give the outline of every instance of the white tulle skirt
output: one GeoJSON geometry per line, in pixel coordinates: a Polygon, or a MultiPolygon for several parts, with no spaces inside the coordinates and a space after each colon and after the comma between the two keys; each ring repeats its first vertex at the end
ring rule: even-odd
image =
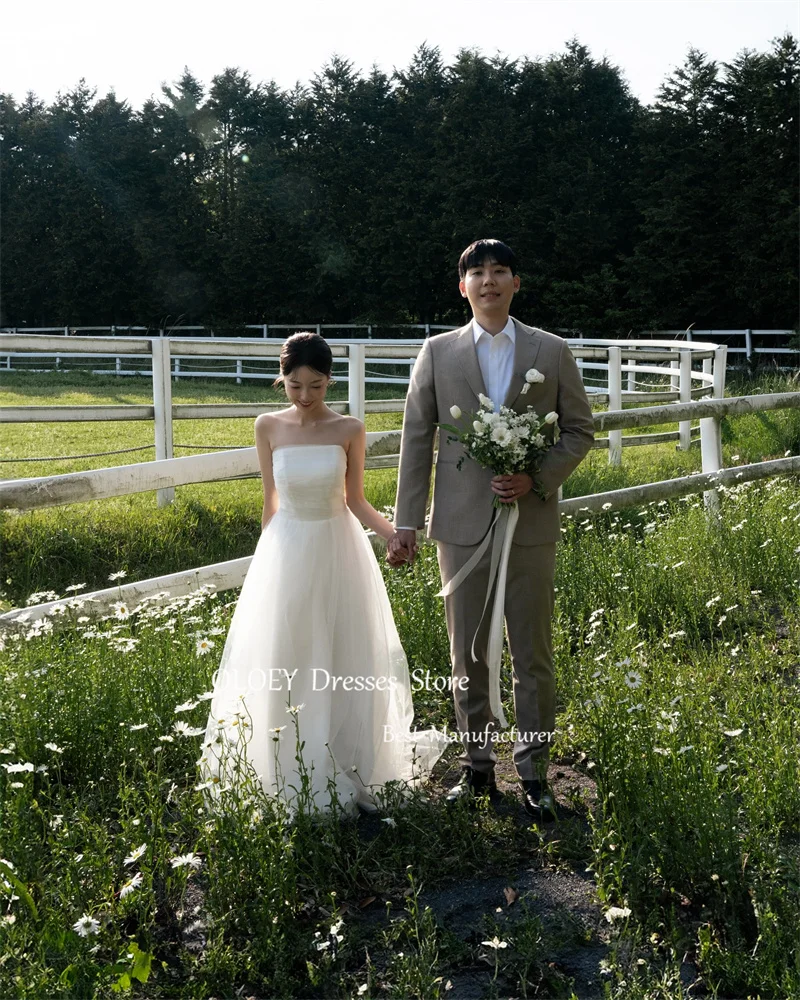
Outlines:
{"type": "Polygon", "coordinates": [[[334,517],[301,521],[279,509],[262,532],[236,606],[217,675],[205,739],[203,766],[214,790],[232,786],[244,758],[269,795],[281,796],[293,810],[305,804],[323,810],[331,808],[332,790],[347,811],[376,809],[376,794],[389,782],[399,782],[406,791],[425,779],[448,743],[438,730],[414,731],[412,695],[407,661],[398,635],[380,568],[362,526],[348,508],[334,517]]]}

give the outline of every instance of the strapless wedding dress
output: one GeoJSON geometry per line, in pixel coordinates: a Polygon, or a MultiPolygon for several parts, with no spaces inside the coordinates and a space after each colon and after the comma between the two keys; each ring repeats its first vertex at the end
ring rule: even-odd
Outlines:
{"type": "Polygon", "coordinates": [[[398,636],[380,568],[362,526],[345,503],[346,452],[340,445],[302,444],[273,449],[273,473],[280,506],[260,535],[228,632],[211,702],[202,763],[215,791],[235,782],[235,761],[259,777],[267,793],[285,798],[291,811],[304,804],[323,810],[330,808],[332,787],[347,811],[376,809],[375,794],[389,781],[402,782],[407,789],[426,777],[448,743],[438,730],[412,731],[413,708],[408,665],[398,636]],[[298,733],[303,746],[298,761],[298,733]]]}

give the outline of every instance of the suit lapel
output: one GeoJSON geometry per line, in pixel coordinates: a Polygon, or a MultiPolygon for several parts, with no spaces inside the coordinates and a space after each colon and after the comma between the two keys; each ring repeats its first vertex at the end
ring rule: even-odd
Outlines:
{"type": "Polygon", "coordinates": [[[470,322],[462,331],[456,341],[455,349],[456,355],[466,380],[477,399],[479,394],[487,395],[486,389],[478,361],[474,339],[472,323],[470,322]]]}
{"type": "Polygon", "coordinates": [[[525,373],[534,366],[541,344],[541,339],[532,328],[525,326],[514,318],[515,332],[515,347],[514,364],[507,394],[503,405],[511,408],[519,396],[525,382],[525,373]]]}

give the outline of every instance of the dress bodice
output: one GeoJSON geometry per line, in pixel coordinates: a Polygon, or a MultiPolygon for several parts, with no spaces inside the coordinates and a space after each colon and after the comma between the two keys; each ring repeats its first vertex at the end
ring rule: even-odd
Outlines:
{"type": "Polygon", "coordinates": [[[284,514],[299,520],[322,520],[340,515],[346,508],[344,489],[347,458],[344,448],[338,444],[300,444],[279,446],[272,451],[273,476],[279,499],[279,508],[284,514]]]}

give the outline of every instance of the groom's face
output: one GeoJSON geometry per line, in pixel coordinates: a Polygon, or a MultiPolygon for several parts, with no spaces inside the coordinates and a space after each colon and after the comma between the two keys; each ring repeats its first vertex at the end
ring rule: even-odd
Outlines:
{"type": "Polygon", "coordinates": [[[495,315],[499,316],[508,314],[513,296],[520,286],[520,275],[513,275],[509,267],[488,259],[470,268],[459,283],[460,292],[469,302],[474,314],[495,315]]]}

